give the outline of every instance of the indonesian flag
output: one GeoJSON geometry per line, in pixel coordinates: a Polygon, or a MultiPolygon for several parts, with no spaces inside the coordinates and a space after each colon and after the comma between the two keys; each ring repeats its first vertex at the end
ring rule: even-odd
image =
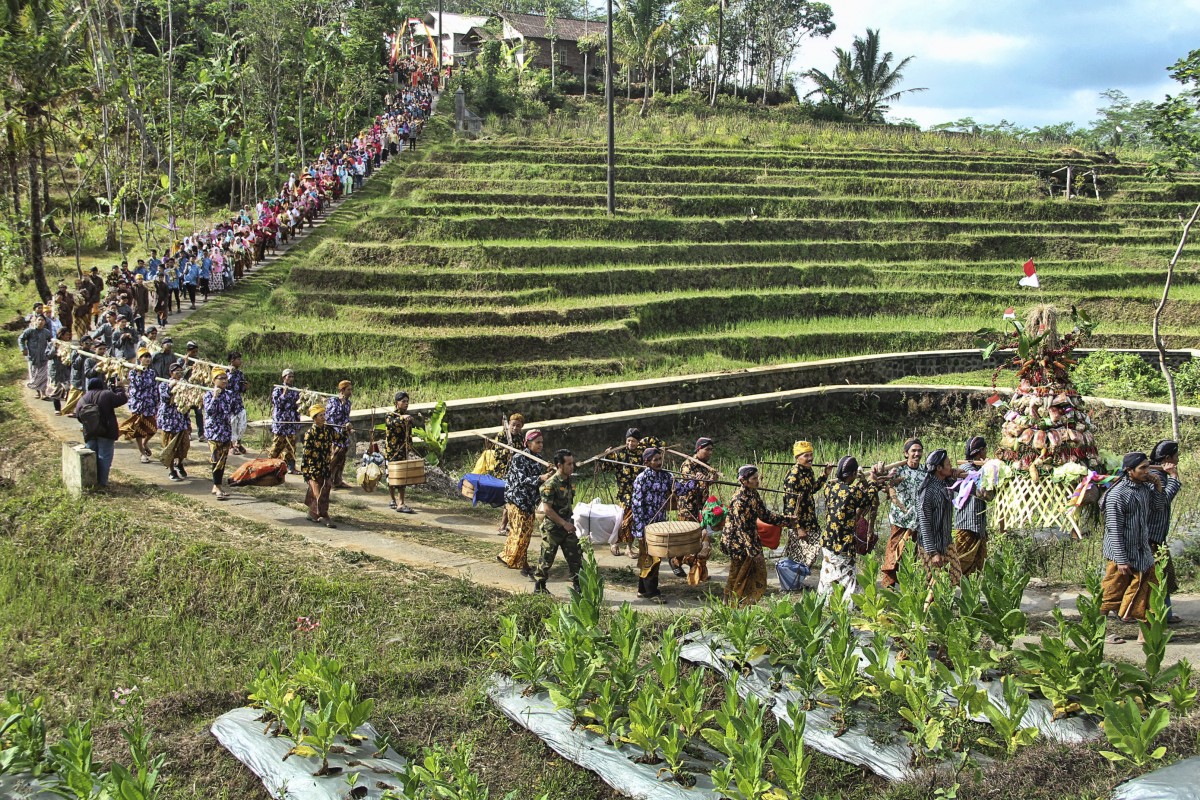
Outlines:
{"type": "Polygon", "coordinates": [[[1035,288],[1040,288],[1040,283],[1036,271],[1036,266],[1032,257],[1023,264],[1024,277],[1019,280],[1019,285],[1035,288]]]}
{"type": "Polygon", "coordinates": [[[1003,319],[1007,320],[1011,319],[1016,320],[1015,307],[1008,307],[1003,314],[1003,319]]]}
{"type": "Polygon", "coordinates": [[[1000,404],[1003,398],[1000,394],[995,394],[986,401],[988,405],[993,406],[1000,404]]]}

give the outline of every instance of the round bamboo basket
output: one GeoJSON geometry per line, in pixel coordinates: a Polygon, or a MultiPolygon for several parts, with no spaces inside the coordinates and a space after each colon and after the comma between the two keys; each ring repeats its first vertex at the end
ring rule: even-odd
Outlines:
{"type": "Polygon", "coordinates": [[[685,521],[669,521],[648,524],[645,533],[647,552],[652,556],[660,558],[669,558],[697,554],[701,548],[701,528],[697,523],[685,521]]]}
{"type": "Polygon", "coordinates": [[[421,485],[425,483],[425,461],[417,457],[404,460],[388,462],[388,486],[404,486],[421,485]]]}

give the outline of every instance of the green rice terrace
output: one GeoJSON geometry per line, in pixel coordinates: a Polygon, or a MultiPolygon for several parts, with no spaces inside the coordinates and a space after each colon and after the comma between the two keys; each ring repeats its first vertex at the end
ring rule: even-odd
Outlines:
{"type": "MultiPolygon", "coordinates": [[[[998,322],[1003,308],[1032,301],[1079,304],[1101,323],[1090,347],[1149,347],[1149,322],[1184,213],[1200,196],[1200,175],[1151,180],[1137,164],[1099,164],[1099,201],[1089,178],[1070,202],[1047,189],[1052,171],[1072,163],[1077,175],[1094,166],[1082,153],[907,151],[828,148],[794,149],[666,144],[618,148],[618,214],[606,215],[604,151],[597,143],[497,137],[476,142],[444,140],[346,204],[319,236],[241,291],[244,302],[198,313],[180,327],[212,352],[246,351],[253,392],[264,393],[283,366],[295,367],[299,384],[323,388],[346,376],[358,381],[360,401],[381,405],[394,387],[405,386],[422,400],[866,353],[971,346],[975,329],[998,322]],[[1021,263],[1034,257],[1045,290],[1018,289],[1021,263]]],[[[1184,259],[1164,322],[1168,347],[1200,345],[1200,278],[1184,259]]]]}

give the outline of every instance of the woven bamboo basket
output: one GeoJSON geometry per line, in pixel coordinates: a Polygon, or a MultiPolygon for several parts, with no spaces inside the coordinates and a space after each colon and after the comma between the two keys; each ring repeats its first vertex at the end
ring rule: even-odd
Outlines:
{"type": "Polygon", "coordinates": [[[425,463],[423,459],[417,458],[411,458],[404,460],[388,462],[388,486],[404,486],[421,485],[425,483],[425,463]]]}
{"type": "Polygon", "coordinates": [[[1068,503],[1074,487],[1065,484],[1042,481],[1035,483],[1027,476],[1015,475],[999,488],[992,504],[995,522],[1008,530],[1016,528],[1057,528],[1069,532],[1076,538],[1083,538],[1075,508],[1068,503]]]}
{"type": "Polygon", "coordinates": [[[694,522],[680,521],[669,521],[648,524],[645,533],[647,551],[652,557],[667,558],[697,554],[701,548],[701,527],[694,522]]]}

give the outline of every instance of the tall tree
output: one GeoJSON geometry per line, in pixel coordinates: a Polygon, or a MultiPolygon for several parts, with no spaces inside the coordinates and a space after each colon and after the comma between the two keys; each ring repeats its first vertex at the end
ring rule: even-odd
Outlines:
{"type": "Polygon", "coordinates": [[[838,62],[832,75],[813,69],[804,74],[818,86],[806,96],[822,95],[830,102],[861,122],[882,123],[890,104],[906,94],[928,90],[924,88],[899,89],[904,79],[903,71],[915,57],[910,55],[893,65],[894,53],[882,50],[879,29],[867,29],[865,38],[856,36],[849,52],[838,47],[834,50],[838,62]]]}
{"type": "Polygon", "coordinates": [[[617,57],[627,68],[640,70],[645,84],[640,113],[643,117],[647,113],[651,90],[651,75],[662,56],[669,32],[671,0],[618,0],[619,7],[613,21],[614,35],[617,40],[617,57]]]}

